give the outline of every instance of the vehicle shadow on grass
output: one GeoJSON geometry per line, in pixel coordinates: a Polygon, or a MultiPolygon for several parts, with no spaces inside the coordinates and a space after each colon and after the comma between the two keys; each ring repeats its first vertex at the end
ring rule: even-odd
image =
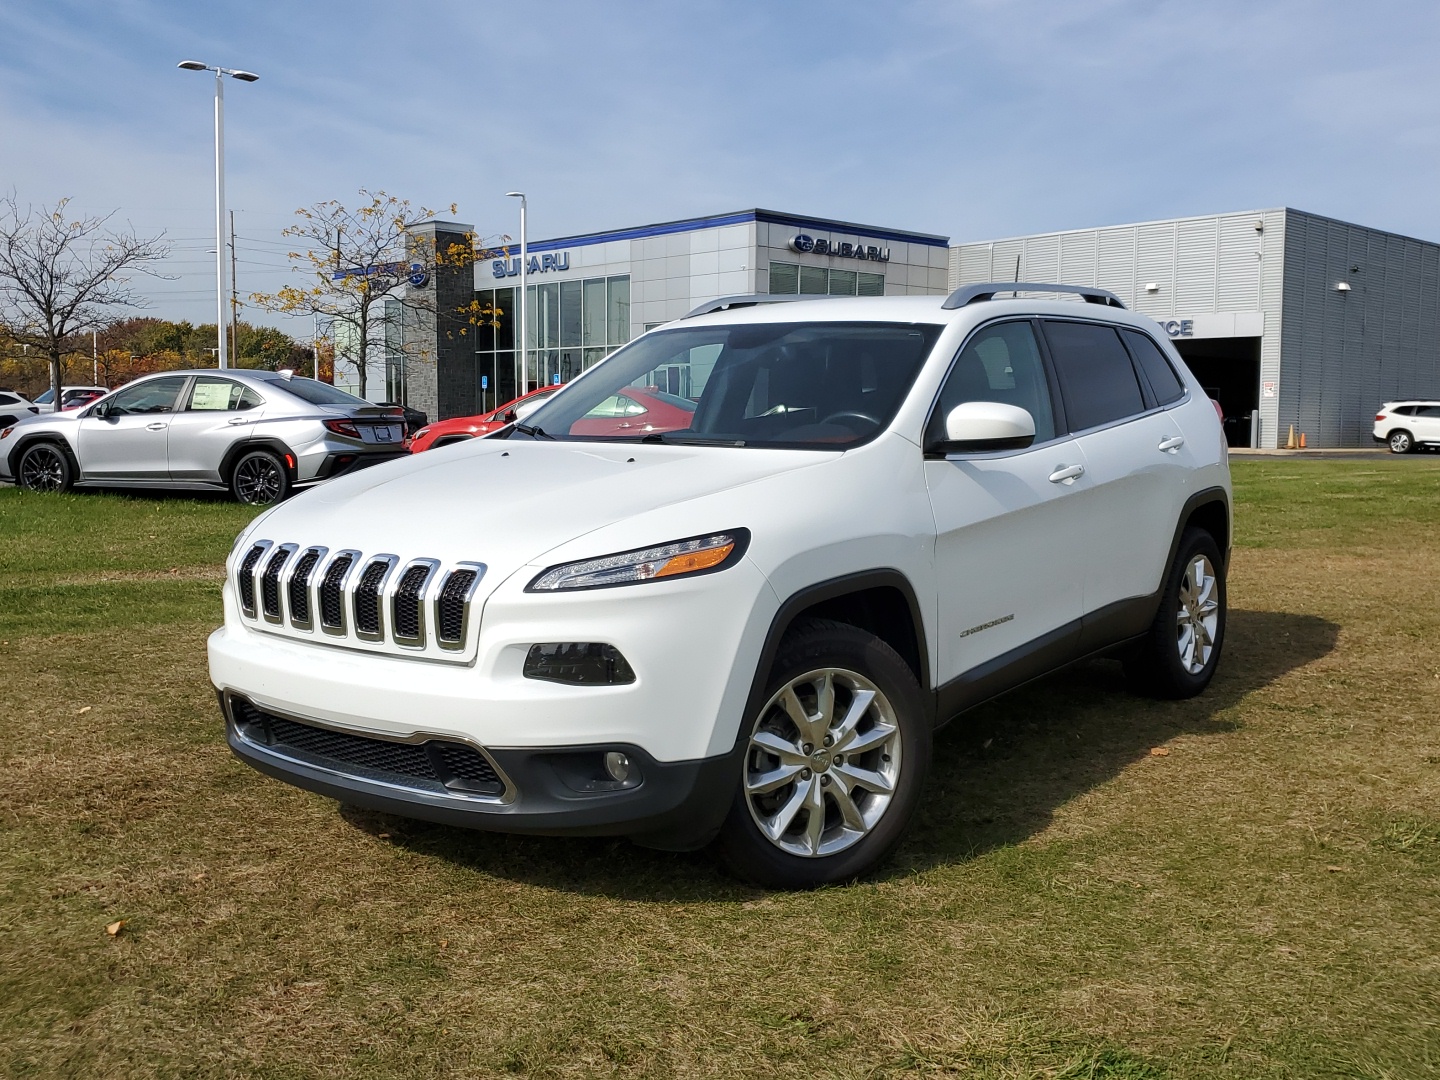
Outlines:
{"type": "MultiPolygon", "coordinates": [[[[918,870],[965,862],[997,848],[1016,844],[1046,829],[1058,807],[1107,781],[1180,734],[1220,736],[1240,726],[1224,714],[1250,694],[1333,651],[1340,626],[1316,616],[1267,611],[1230,611],[1224,662],[1207,692],[1189,701],[1155,701],[1130,694],[1115,660],[1082,663],[968,712],[936,734],[935,755],[922,806],[898,854],[870,880],[895,880],[918,870]]],[[[492,876],[567,891],[652,902],[748,900],[762,893],[727,876],[709,852],[675,854],[645,850],[621,839],[520,837],[485,833],[396,818],[348,806],[339,811],[354,826],[398,844],[492,876]]]]}

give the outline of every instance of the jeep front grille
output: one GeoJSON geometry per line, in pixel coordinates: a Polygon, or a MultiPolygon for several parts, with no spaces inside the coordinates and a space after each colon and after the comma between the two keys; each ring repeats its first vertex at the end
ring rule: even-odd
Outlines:
{"type": "Polygon", "coordinates": [[[497,798],[505,796],[507,786],[489,757],[470,744],[442,739],[406,742],[382,739],[308,723],[262,709],[243,697],[231,694],[227,698],[232,723],[244,738],[287,758],[364,779],[441,794],[456,794],[497,798]]]}
{"type": "Polygon", "coordinates": [[[366,555],[353,549],[331,553],[328,548],[262,540],[254,542],[236,567],[236,588],[244,617],[251,621],[303,632],[324,631],[319,639],[354,645],[392,644],[446,658],[464,650],[469,636],[470,607],[486,566],[477,562],[456,563],[448,572],[436,558],[401,559],[391,554],[366,555]]]}

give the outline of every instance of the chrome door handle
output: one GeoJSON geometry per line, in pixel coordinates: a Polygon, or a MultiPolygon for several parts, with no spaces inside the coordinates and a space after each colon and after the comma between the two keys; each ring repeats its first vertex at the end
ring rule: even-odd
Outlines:
{"type": "Polygon", "coordinates": [[[1185,440],[1183,436],[1172,436],[1161,441],[1158,445],[1157,449],[1163,452],[1175,452],[1178,448],[1184,444],[1185,440]]]}
{"type": "Polygon", "coordinates": [[[146,425],[146,430],[154,431],[163,430],[168,426],[166,423],[157,422],[146,425]]]}
{"type": "Polygon", "coordinates": [[[1078,464],[1067,466],[1059,466],[1048,478],[1051,483],[1064,483],[1069,484],[1084,473],[1084,466],[1078,464]]]}

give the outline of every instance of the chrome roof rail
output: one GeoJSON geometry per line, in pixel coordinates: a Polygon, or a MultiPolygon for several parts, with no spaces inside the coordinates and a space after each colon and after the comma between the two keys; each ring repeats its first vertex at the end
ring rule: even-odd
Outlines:
{"type": "Polygon", "coordinates": [[[1091,287],[1046,283],[1016,282],[968,284],[956,290],[941,305],[944,310],[953,310],[975,302],[992,300],[1000,293],[1037,292],[1052,292],[1078,295],[1089,303],[1125,309],[1125,305],[1112,292],[1091,287]]]}
{"type": "Polygon", "coordinates": [[[691,318],[726,309],[773,303],[843,298],[820,294],[745,294],[721,297],[701,304],[686,314],[683,318],[691,318]]]}

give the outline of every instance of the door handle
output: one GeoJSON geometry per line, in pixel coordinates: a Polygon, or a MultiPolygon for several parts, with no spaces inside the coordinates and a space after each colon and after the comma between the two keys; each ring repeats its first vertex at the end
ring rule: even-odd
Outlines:
{"type": "Polygon", "coordinates": [[[146,425],[146,430],[155,431],[164,430],[168,425],[162,422],[157,422],[146,425]]]}
{"type": "Polygon", "coordinates": [[[1083,465],[1076,464],[1068,466],[1059,466],[1048,478],[1050,482],[1070,484],[1085,472],[1083,465]]]}
{"type": "Polygon", "coordinates": [[[249,422],[249,418],[243,417],[233,417],[226,422],[230,425],[236,426],[245,424],[249,422]]]}
{"type": "Polygon", "coordinates": [[[1157,449],[1163,452],[1167,452],[1174,453],[1178,448],[1184,444],[1185,440],[1183,436],[1174,436],[1163,439],[1159,443],[1157,449]]]}

